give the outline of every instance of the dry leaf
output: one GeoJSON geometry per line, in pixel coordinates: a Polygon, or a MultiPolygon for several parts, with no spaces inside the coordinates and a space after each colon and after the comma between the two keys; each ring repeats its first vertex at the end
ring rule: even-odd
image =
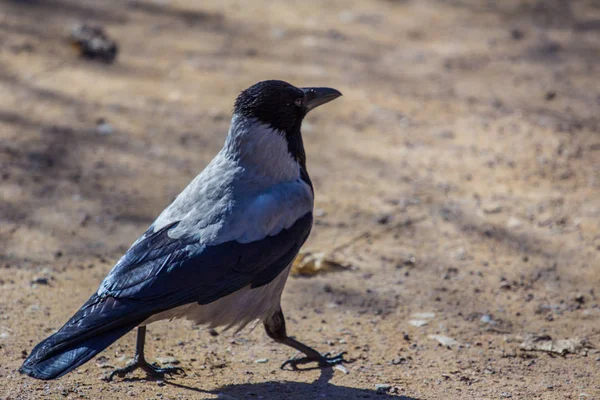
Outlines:
{"type": "Polygon", "coordinates": [[[316,253],[306,252],[298,255],[292,266],[291,272],[293,275],[308,276],[313,276],[319,273],[329,271],[336,269],[345,269],[350,267],[347,265],[335,260],[323,252],[316,253]]]}

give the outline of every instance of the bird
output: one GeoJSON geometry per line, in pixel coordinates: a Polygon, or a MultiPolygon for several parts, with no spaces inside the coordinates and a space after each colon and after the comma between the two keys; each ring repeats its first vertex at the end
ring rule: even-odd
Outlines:
{"type": "Polygon", "coordinates": [[[56,332],[35,346],[20,368],[20,372],[41,380],[56,379],[81,366],[127,333],[137,328],[135,354],[132,362],[104,377],[109,381],[141,369],[150,378],[162,379],[173,374],[185,374],[181,368],[170,366],[162,368],[145,360],[144,351],[147,326],[156,321],[184,318],[212,329],[219,327],[239,331],[251,323],[262,323],[268,336],[276,342],[292,347],[305,356],[288,359],[282,366],[297,369],[299,365],[316,362],[319,369],[346,362],[343,353],[337,355],[323,354],[288,335],[281,305],[281,296],[294,259],[310,234],[313,221],[314,189],[307,170],[306,157],[301,130],[303,120],[310,111],[341,96],[338,90],[327,87],[299,88],[281,80],[266,80],[255,84],[240,93],[235,101],[229,130],[222,148],[208,165],[189,184],[120,258],[85,304],[56,332]]]}

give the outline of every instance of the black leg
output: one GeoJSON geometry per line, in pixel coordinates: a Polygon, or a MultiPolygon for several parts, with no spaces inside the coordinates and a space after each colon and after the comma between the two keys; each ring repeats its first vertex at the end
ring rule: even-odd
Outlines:
{"type": "Polygon", "coordinates": [[[145,359],[144,353],[146,330],[146,326],[138,327],[138,331],[136,345],[136,349],[133,362],[123,368],[116,369],[104,379],[109,382],[116,376],[123,377],[139,368],[146,372],[150,378],[159,379],[163,379],[166,374],[185,374],[184,369],[177,367],[169,367],[161,368],[154,364],[149,364],[145,359]]]}
{"type": "Polygon", "coordinates": [[[344,352],[335,356],[329,357],[329,353],[322,355],[314,349],[298,341],[291,337],[287,336],[284,316],[281,309],[264,321],[265,329],[269,337],[278,342],[291,347],[305,354],[307,357],[293,358],[288,360],[280,366],[283,370],[289,364],[293,370],[297,370],[298,365],[314,362],[318,362],[320,368],[328,367],[345,362],[343,358],[344,352]]]}

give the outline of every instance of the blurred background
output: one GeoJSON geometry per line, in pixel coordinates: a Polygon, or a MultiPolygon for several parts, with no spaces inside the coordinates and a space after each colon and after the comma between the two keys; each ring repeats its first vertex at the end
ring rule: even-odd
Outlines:
{"type": "Polygon", "coordinates": [[[422,399],[453,398],[600,398],[600,305],[597,297],[600,279],[600,3],[593,0],[397,0],[345,1],[6,0],[0,2],[0,359],[0,398],[111,398],[124,395],[145,398],[387,398],[422,399]],[[180,364],[189,374],[166,385],[138,382],[107,384],[98,379],[113,366],[122,366],[133,353],[133,335],[128,335],[97,359],[57,382],[43,383],[23,378],[16,371],[30,347],[56,329],[89,297],[116,260],[220,149],[227,131],[235,97],[241,90],[263,79],[282,79],[298,86],[331,86],[345,96],[311,114],[302,126],[309,168],[316,192],[315,226],[304,251],[312,255],[288,282],[283,301],[289,332],[308,344],[332,352],[346,350],[354,362],[324,378],[319,371],[297,373],[278,370],[291,351],[269,341],[261,328],[232,337],[229,333],[213,337],[185,322],[159,323],[150,328],[149,356],[180,364]]]}

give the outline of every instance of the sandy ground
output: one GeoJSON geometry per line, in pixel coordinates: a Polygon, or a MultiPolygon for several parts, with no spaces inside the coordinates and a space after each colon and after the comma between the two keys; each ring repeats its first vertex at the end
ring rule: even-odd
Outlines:
{"type": "Polygon", "coordinates": [[[600,399],[600,92],[600,6],[594,1],[375,0],[371,1],[132,1],[4,0],[0,10],[0,398],[143,399],[231,398],[246,399],[600,399]],[[261,329],[214,337],[182,320],[149,326],[148,358],[175,358],[188,374],[161,382],[133,379],[107,383],[100,380],[113,366],[123,366],[133,353],[134,333],[129,334],[91,362],[57,381],[39,382],[16,372],[30,348],[62,325],[87,298],[124,251],[221,147],[227,130],[233,101],[238,92],[261,79],[285,79],[299,86],[324,85],[338,88],[345,96],[310,115],[303,127],[309,168],[316,190],[317,221],[305,250],[329,252],[348,266],[310,277],[291,277],[282,300],[291,334],[322,351],[348,351],[347,375],[339,370],[281,371],[278,366],[295,352],[271,342],[261,329]],[[64,40],[72,24],[84,21],[101,24],[121,47],[114,65],[80,60],[64,40]],[[97,128],[100,118],[110,125],[109,133],[97,128]],[[553,352],[526,350],[551,345],[553,352]]]}

